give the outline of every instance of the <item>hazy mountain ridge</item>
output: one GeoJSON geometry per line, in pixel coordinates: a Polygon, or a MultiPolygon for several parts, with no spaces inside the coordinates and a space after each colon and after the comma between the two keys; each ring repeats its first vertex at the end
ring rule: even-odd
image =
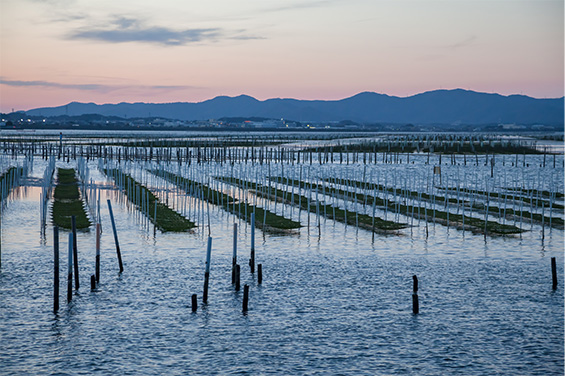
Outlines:
{"type": "Polygon", "coordinates": [[[26,114],[34,116],[48,116],[95,114],[107,116],[134,117],[159,117],[182,120],[204,120],[225,117],[249,117],[282,118],[300,121],[336,121],[347,119],[363,123],[404,123],[427,124],[451,124],[455,123],[474,124],[506,123],[527,124],[564,124],[564,98],[538,99],[520,95],[503,96],[499,94],[483,93],[459,89],[430,91],[407,97],[398,97],[370,92],[362,92],[346,99],[328,101],[322,100],[304,100],[275,98],[262,101],[246,95],[233,97],[221,96],[198,103],[181,102],[171,103],[135,103],[101,104],[72,102],[65,106],[28,110],[26,114]]]}

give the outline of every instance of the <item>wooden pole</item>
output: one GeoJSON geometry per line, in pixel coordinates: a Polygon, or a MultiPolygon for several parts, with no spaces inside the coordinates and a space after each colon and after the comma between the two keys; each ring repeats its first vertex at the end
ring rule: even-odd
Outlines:
{"type": "Polygon", "coordinates": [[[124,271],[123,266],[120,249],[117,232],[116,228],[112,209],[110,200],[108,198],[107,202],[111,221],[114,237],[119,265],[120,273],[124,271]]]}
{"type": "Polygon", "coordinates": [[[419,301],[418,294],[413,293],[412,296],[412,306],[413,314],[419,314],[419,301]]]}
{"type": "Polygon", "coordinates": [[[258,284],[262,284],[262,264],[258,264],[257,271],[258,269],[258,284]]]}
{"type": "Polygon", "coordinates": [[[553,290],[556,290],[558,284],[556,266],[556,261],[555,257],[552,257],[551,260],[552,279],[553,290]]]}
{"type": "Polygon", "coordinates": [[[54,229],[54,287],[54,312],[56,313],[59,308],[59,230],[57,226],[55,226],[54,229]]]}
{"type": "Polygon", "coordinates": [[[233,236],[233,246],[232,267],[232,284],[236,283],[235,282],[236,267],[237,261],[237,223],[234,223],[233,236]]]}
{"type": "Polygon", "coordinates": [[[247,312],[248,308],[249,292],[249,287],[246,283],[244,286],[244,288],[243,305],[242,310],[243,308],[243,312],[247,312]]]}
{"type": "Polygon", "coordinates": [[[191,304],[192,312],[196,312],[197,310],[198,305],[197,302],[197,294],[193,294],[191,297],[191,304]]]}
{"type": "Polygon", "coordinates": [[[91,289],[93,292],[96,288],[96,279],[95,275],[91,275],[90,281],[91,285],[91,289]]]}
{"type": "Polygon", "coordinates": [[[240,289],[240,265],[237,265],[236,263],[235,272],[235,291],[239,291],[240,289]]]}
{"type": "Polygon", "coordinates": [[[255,213],[251,213],[251,253],[249,262],[251,273],[254,273],[255,265],[255,213]]]}
{"type": "Polygon", "coordinates": [[[72,226],[73,242],[72,247],[73,245],[73,260],[75,284],[75,289],[78,290],[79,288],[79,280],[78,259],[78,249],[77,245],[76,224],[76,217],[72,215],[71,220],[72,226]]]}
{"type": "Polygon", "coordinates": [[[412,302],[412,306],[413,314],[419,314],[419,298],[417,293],[418,289],[418,279],[416,275],[413,275],[413,287],[412,302]]]}
{"type": "Polygon", "coordinates": [[[209,283],[210,263],[211,255],[212,237],[208,237],[208,242],[206,258],[205,280],[204,282],[203,301],[204,304],[207,304],[208,292],[209,283]]]}
{"type": "Polygon", "coordinates": [[[96,283],[99,283],[100,277],[100,243],[101,231],[101,227],[100,223],[96,223],[96,249],[95,270],[95,275],[96,283]]]}
{"type": "Polygon", "coordinates": [[[72,299],[72,289],[73,267],[73,236],[72,231],[70,234],[69,232],[68,243],[68,270],[67,291],[67,302],[70,302],[72,299]]]}

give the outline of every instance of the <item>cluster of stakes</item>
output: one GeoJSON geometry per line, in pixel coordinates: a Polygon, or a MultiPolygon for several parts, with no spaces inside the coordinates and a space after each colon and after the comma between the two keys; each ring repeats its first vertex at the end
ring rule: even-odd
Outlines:
{"type": "MultiPolygon", "coordinates": [[[[72,228],[68,236],[68,263],[67,286],[67,302],[71,302],[73,294],[73,279],[74,281],[74,289],[78,290],[80,286],[79,278],[78,253],[76,230],[76,219],[73,215],[71,218],[72,228]]],[[[59,308],[59,285],[60,281],[59,270],[59,227],[54,225],[53,234],[54,258],[54,313],[58,312],[59,308]]],[[[91,290],[96,290],[100,280],[100,249],[101,227],[101,223],[96,223],[96,245],[95,274],[90,276],[91,290]]],[[[237,264],[237,223],[234,223],[233,255],[232,276],[232,283],[235,287],[235,291],[240,291],[240,265],[237,264]]],[[[208,297],[208,292],[212,243],[212,237],[208,237],[203,295],[203,303],[207,305],[208,297]]],[[[108,208],[112,226],[119,266],[119,271],[121,274],[124,270],[116,227],[112,208],[110,200],[107,200],[108,208]]],[[[251,225],[251,255],[249,263],[251,273],[255,273],[255,251],[254,247],[255,233],[255,226],[251,225]]],[[[249,293],[249,285],[245,284],[244,291],[242,309],[244,313],[248,311],[249,293]]],[[[257,264],[257,280],[258,284],[262,284],[263,275],[262,272],[262,264],[257,264]]],[[[192,311],[196,313],[198,306],[197,299],[197,295],[193,294],[191,298],[191,303],[192,311]]]]}
{"type": "MultiPolygon", "coordinates": [[[[233,250],[232,265],[231,282],[236,292],[241,290],[240,279],[241,269],[239,264],[237,264],[237,223],[234,223],[233,236],[233,250]]],[[[206,260],[206,264],[204,284],[203,295],[203,303],[207,305],[208,299],[208,291],[210,272],[211,251],[212,245],[212,237],[208,237],[206,260]]],[[[255,273],[255,252],[254,243],[255,237],[254,214],[252,214],[251,239],[251,253],[249,263],[251,273],[255,273]]],[[[244,313],[248,311],[249,293],[249,285],[245,284],[242,305],[242,310],[244,313]]],[[[263,277],[262,264],[257,264],[257,284],[262,284],[263,277]]],[[[191,307],[193,312],[196,312],[198,308],[197,295],[196,293],[191,296],[191,307]]]]}

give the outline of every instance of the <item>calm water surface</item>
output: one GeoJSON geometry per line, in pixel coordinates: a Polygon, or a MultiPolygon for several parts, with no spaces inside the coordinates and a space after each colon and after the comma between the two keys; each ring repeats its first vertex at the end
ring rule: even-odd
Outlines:
{"type": "MultiPolygon", "coordinates": [[[[548,228],[542,241],[538,225],[521,237],[492,238],[432,225],[427,238],[423,224],[404,231],[403,236],[376,236],[373,244],[370,233],[322,219],[321,227],[302,228],[298,236],[268,236],[257,230],[257,262],[263,264],[265,278],[260,286],[247,266],[250,246],[250,227],[243,222],[239,222],[239,261],[242,266],[242,282],[250,285],[249,312],[242,314],[242,290],[236,293],[231,284],[232,233],[234,217],[214,208],[210,216],[213,242],[209,304],[191,313],[190,294],[202,295],[207,229],[183,234],[154,234],[110,192],[102,191],[102,199],[112,198],[125,270],[119,275],[108,211],[102,206],[102,274],[98,291],[90,292],[88,279],[94,271],[94,232],[78,234],[81,286],[70,304],[65,303],[67,232],[61,232],[61,307],[57,315],[52,312],[53,243],[50,223],[45,238],[40,235],[39,188],[30,188],[8,203],[2,217],[2,266],[0,277],[0,375],[88,374],[171,375],[281,374],[288,375],[364,375],[386,374],[442,375],[451,374],[474,375],[562,375],[564,366],[563,231],[548,228]],[[411,314],[412,277],[415,273],[420,280],[420,315],[411,314]],[[553,292],[551,287],[550,257],[557,257],[559,288],[553,292]]],[[[42,176],[43,168],[36,168],[33,175],[42,176]]]]}

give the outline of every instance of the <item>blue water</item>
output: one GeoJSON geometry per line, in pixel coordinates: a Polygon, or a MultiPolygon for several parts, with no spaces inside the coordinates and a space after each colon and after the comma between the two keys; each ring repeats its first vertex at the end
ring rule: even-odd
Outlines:
{"type": "MultiPolygon", "coordinates": [[[[257,230],[257,262],[263,264],[263,285],[257,285],[256,276],[249,272],[250,227],[243,222],[239,222],[239,260],[242,272],[242,290],[236,293],[231,284],[232,230],[235,218],[217,209],[211,210],[212,260],[208,306],[201,303],[207,235],[207,229],[200,227],[190,234],[157,234],[117,200],[113,192],[103,191],[101,199],[112,198],[125,270],[119,275],[108,211],[102,206],[102,274],[98,291],[90,292],[89,277],[94,271],[94,231],[78,234],[81,286],[69,305],[66,301],[66,268],[67,234],[61,231],[61,307],[57,315],[52,312],[53,245],[51,224],[44,239],[40,233],[39,188],[31,188],[7,204],[2,220],[2,268],[0,274],[0,375],[78,375],[82,374],[173,375],[281,374],[286,375],[365,375],[386,374],[443,375],[450,374],[475,375],[515,374],[524,375],[563,375],[564,357],[563,230],[547,229],[543,241],[537,225],[521,237],[491,238],[432,225],[426,238],[424,224],[405,230],[402,236],[376,236],[373,244],[371,233],[324,219],[319,227],[302,228],[298,236],[272,236],[257,230]],[[419,278],[420,315],[412,315],[412,277],[415,273],[419,278]],[[557,257],[559,287],[552,291],[550,257],[557,257]],[[250,286],[249,312],[242,313],[243,283],[250,286]],[[198,293],[199,305],[197,313],[190,312],[190,295],[198,293]]],[[[34,174],[40,176],[44,171],[37,167],[34,174]]]]}

